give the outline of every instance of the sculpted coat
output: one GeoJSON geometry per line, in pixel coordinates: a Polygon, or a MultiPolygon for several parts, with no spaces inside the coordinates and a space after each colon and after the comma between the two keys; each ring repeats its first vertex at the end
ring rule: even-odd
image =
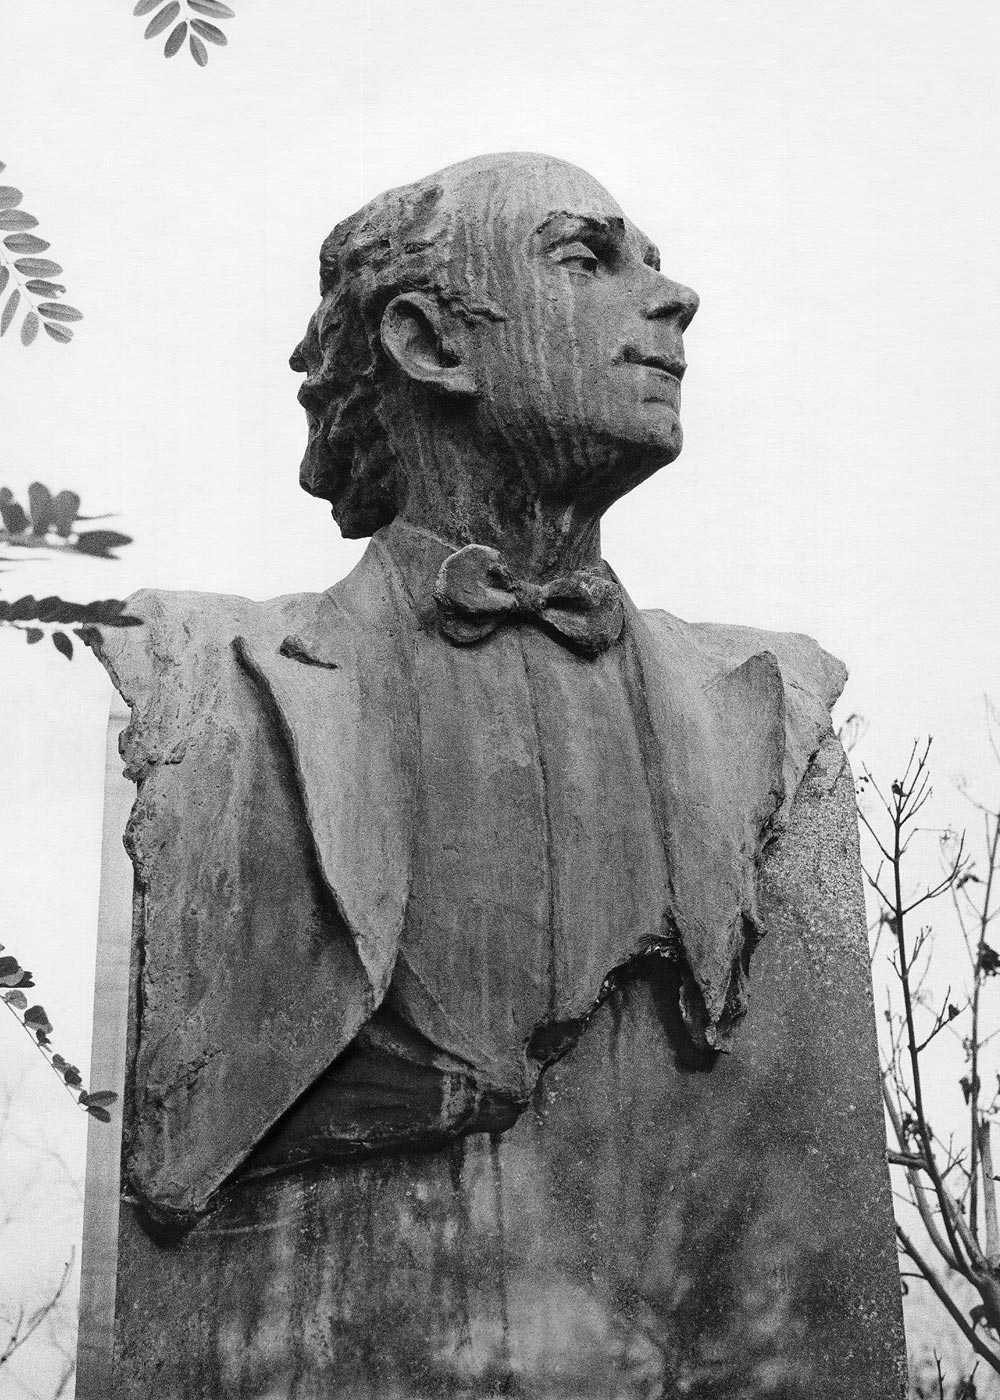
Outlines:
{"type": "Polygon", "coordinates": [[[584,657],[536,625],[507,623],[470,648],[453,645],[437,628],[431,585],[452,545],[397,524],[380,530],[353,574],[326,592],[259,602],[194,594],[140,593],[129,604],[147,626],[104,636],[100,655],[134,711],[122,751],[140,791],[127,838],[140,886],[139,1019],[128,1164],[132,1185],[155,1215],[192,1218],[248,1158],[265,1164],[409,1143],[433,1144],[460,1133],[506,1126],[526,1107],[540,1071],[572,1044],[629,959],[657,950],[683,970],[682,1009],[694,1047],[727,1049],[746,1005],[747,963],[759,936],[754,885],[762,846],[779,829],[844,681],[843,667],[807,637],[683,622],[662,611],[640,613],[626,600],[623,632],[602,657],[584,657]],[[531,706],[530,681],[546,681],[546,704],[531,706]]]}

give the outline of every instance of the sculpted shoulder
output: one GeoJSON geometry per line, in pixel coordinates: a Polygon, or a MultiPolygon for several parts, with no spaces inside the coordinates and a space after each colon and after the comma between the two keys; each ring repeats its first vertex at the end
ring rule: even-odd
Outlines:
{"type": "Polygon", "coordinates": [[[686,622],[660,609],[642,610],[642,617],[669,658],[683,659],[703,676],[706,685],[731,668],[742,664],[751,657],[762,652],[771,652],[778,662],[785,686],[807,693],[821,702],[829,710],[843,690],[848,674],[845,664],[821,647],[812,637],[800,633],[772,631],[737,625],[686,622]]]}
{"type": "Polygon", "coordinates": [[[125,615],[141,619],[141,626],[90,628],[87,640],[132,710],[132,721],[123,740],[123,756],[133,777],[149,763],[168,762],[196,733],[219,722],[220,715],[240,705],[239,668],[233,643],[241,635],[277,649],[287,634],[310,629],[326,595],[319,593],[290,594],[261,602],[235,595],[144,589],[126,599],[125,615]]]}
{"type": "MultiPolygon", "coordinates": [[[[848,674],[845,665],[806,634],[772,631],[737,625],[685,622],[662,610],[644,610],[641,614],[654,639],[665,666],[680,669],[705,691],[722,698],[730,691],[725,681],[754,658],[772,658],[781,681],[784,737],[784,800],[778,816],[779,824],[786,819],[792,801],[809,763],[832,730],[830,711],[843,690],[848,674]]],[[[751,723],[745,712],[730,715],[734,728],[751,723]]],[[[731,704],[738,704],[736,689],[731,704]]]]}

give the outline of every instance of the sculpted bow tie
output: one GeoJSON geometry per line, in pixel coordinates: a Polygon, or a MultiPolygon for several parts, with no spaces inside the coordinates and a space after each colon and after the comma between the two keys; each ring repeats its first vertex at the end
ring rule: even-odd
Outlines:
{"type": "Polygon", "coordinates": [[[541,585],[514,577],[500,552],[474,543],[450,555],[441,566],[434,589],[440,629],[455,644],[471,644],[489,635],[504,621],[531,620],[588,655],[597,655],[618,638],[625,620],[620,588],[603,567],[577,570],[541,585]]]}

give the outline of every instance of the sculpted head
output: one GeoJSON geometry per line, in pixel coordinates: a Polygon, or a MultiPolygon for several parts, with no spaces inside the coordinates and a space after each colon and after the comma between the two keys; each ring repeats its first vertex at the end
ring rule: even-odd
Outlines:
{"type": "Polygon", "coordinates": [[[345,536],[366,536],[399,514],[410,515],[429,492],[455,488],[445,480],[458,458],[477,489],[528,508],[602,510],[680,452],[680,380],[684,371],[682,334],[698,305],[693,291],[660,275],[658,252],[596,181],[573,165],[537,154],[507,154],[472,159],[379,197],[336,227],[321,247],[321,302],[290,364],[307,375],[299,394],[309,421],[309,440],[300,476],[305,490],[330,500],[345,536]]]}

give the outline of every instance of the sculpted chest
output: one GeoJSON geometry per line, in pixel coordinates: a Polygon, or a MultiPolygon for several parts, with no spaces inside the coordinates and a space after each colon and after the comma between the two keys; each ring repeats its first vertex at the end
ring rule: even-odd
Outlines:
{"type": "Polygon", "coordinates": [[[669,906],[666,854],[643,762],[640,737],[642,697],[631,693],[625,676],[625,641],[596,658],[581,658],[536,628],[507,628],[472,649],[453,646],[430,632],[417,637],[414,660],[420,758],[412,880],[395,981],[414,1021],[435,1043],[476,1065],[520,1098],[531,1088],[525,1052],[534,1034],[548,1022],[577,1022],[593,1009],[608,973],[657,940],[669,906]]]}
{"type": "Polygon", "coordinates": [[[804,639],[769,639],[797,684],[789,686],[760,634],[691,629],[664,616],[649,623],[628,605],[622,644],[596,661],[576,659],[536,629],[505,629],[475,648],[453,647],[415,622],[399,572],[377,538],[354,575],[329,593],[259,604],[148,594],[133,605],[148,627],[103,643],[103,658],[134,709],[124,751],[140,791],[129,834],[141,892],[142,1004],[132,1072],[136,1122],[126,1156],[133,1185],[152,1210],[178,1219],[197,1214],[288,1109],[357,1037],[389,993],[412,1027],[450,1062],[466,1065],[485,1087],[522,1102],[533,1068],[524,1054],[533,1036],[585,1020],[610,973],[662,938],[684,975],[681,1012],[698,1044],[724,1044],[745,1003],[745,949],[755,916],[755,865],[784,789],[790,796],[828,724],[828,704],[843,671],[804,639]],[[207,635],[192,645],[194,619],[207,635]]]}

